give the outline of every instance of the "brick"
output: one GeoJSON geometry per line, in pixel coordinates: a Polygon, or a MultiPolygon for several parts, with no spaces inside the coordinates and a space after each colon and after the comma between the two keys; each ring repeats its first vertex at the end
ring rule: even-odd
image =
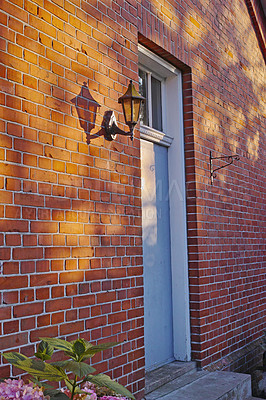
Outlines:
{"type": "Polygon", "coordinates": [[[71,205],[71,203],[69,199],[65,198],[53,197],[55,198],[47,198],[45,204],[46,207],[51,208],[65,209],[69,209],[71,205]]]}
{"type": "Polygon", "coordinates": [[[78,234],[82,234],[83,232],[83,225],[79,223],[66,223],[60,222],[59,225],[59,229],[60,233],[65,233],[78,234]]]}
{"type": "Polygon", "coordinates": [[[51,210],[47,209],[39,209],[38,212],[38,219],[41,220],[50,220],[51,218],[51,210]]]}
{"type": "Polygon", "coordinates": [[[27,221],[19,220],[11,220],[7,221],[3,220],[1,221],[0,222],[0,228],[2,232],[27,232],[28,230],[28,223],[27,221]]]}
{"type": "Polygon", "coordinates": [[[22,216],[25,220],[30,219],[28,220],[32,220],[36,219],[36,209],[29,207],[22,207],[22,216]]]}
{"type": "MultiPolygon", "coordinates": [[[[3,304],[7,305],[8,304],[14,304],[18,302],[18,291],[5,291],[5,293],[3,293],[3,304]]],[[[8,313],[7,314],[8,316],[8,313]]]]}
{"type": "Polygon", "coordinates": [[[19,273],[19,264],[18,262],[14,262],[8,261],[9,262],[4,262],[3,267],[3,274],[6,275],[18,275],[19,273]]]}
{"type": "Polygon", "coordinates": [[[45,258],[64,258],[64,259],[69,257],[70,255],[70,249],[65,247],[55,247],[51,248],[46,248],[45,251],[45,258]]]}
{"type": "Polygon", "coordinates": [[[15,31],[22,33],[23,31],[23,23],[22,23],[16,19],[11,16],[9,16],[8,24],[9,28],[15,31]]]}
{"type": "Polygon", "coordinates": [[[30,336],[31,343],[36,341],[39,342],[40,337],[57,337],[58,335],[58,330],[57,326],[50,326],[48,327],[36,329],[31,331],[30,336]]]}
{"type": "Polygon", "coordinates": [[[36,221],[32,222],[31,223],[31,232],[44,233],[57,233],[58,231],[58,223],[54,222],[36,221]]]}
{"type": "Polygon", "coordinates": [[[25,99],[33,101],[36,103],[43,104],[44,102],[44,97],[42,93],[39,93],[39,92],[29,88],[25,88],[25,86],[23,86],[16,84],[15,91],[16,96],[21,97],[25,99]]]}
{"type": "Polygon", "coordinates": [[[83,331],[84,329],[84,322],[82,321],[77,321],[69,323],[60,325],[60,333],[61,335],[72,334],[78,331],[83,331]]]}
{"type": "Polygon", "coordinates": [[[27,344],[28,339],[27,337],[27,333],[17,333],[15,334],[11,334],[0,338],[0,348],[1,350],[5,350],[7,348],[16,348],[23,345],[27,344]]]}
{"type": "Polygon", "coordinates": [[[34,301],[34,291],[31,289],[27,289],[25,290],[21,290],[20,293],[20,302],[30,302],[34,301]]]}
{"type": "Polygon", "coordinates": [[[41,20],[33,15],[29,15],[29,25],[32,27],[34,27],[40,31],[50,36],[55,38],[56,36],[56,29],[54,28],[46,22],[41,20]]]}
{"type": "Polygon", "coordinates": [[[40,288],[42,289],[37,289],[36,292],[36,300],[43,300],[48,299],[50,295],[49,292],[49,288],[40,288]]]}
{"type": "Polygon", "coordinates": [[[74,271],[72,272],[68,271],[70,272],[61,273],[59,279],[60,283],[67,283],[78,282],[82,282],[84,279],[84,272],[80,271],[74,271]]]}
{"type": "Polygon", "coordinates": [[[91,247],[77,247],[72,249],[72,256],[76,258],[82,258],[93,257],[94,255],[94,249],[91,247]]]}
{"type": "MultiPolygon", "coordinates": [[[[5,217],[13,219],[22,217],[21,216],[21,207],[17,206],[10,206],[6,205],[5,210],[5,217]]],[[[9,190],[20,190],[21,188],[20,183],[21,185],[21,182],[17,180],[11,179],[6,179],[6,188],[9,190]]]]}
{"type": "Polygon", "coordinates": [[[59,299],[48,301],[46,303],[46,307],[45,305],[46,312],[52,312],[61,310],[65,309],[69,309],[71,306],[71,299],[69,298],[65,298],[63,299],[59,299]]]}
{"type": "Polygon", "coordinates": [[[11,249],[0,249],[0,260],[10,260],[10,254],[11,256],[10,250],[11,249]]]}
{"type": "Polygon", "coordinates": [[[26,287],[28,282],[28,280],[26,276],[24,277],[20,277],[20,279],[19,280],[17,276],[11,276],[7,277],[1,277],[0,280],[0,286],[1,290],[15,289],[18,288],[26,287]]]}
{"type": "Polygon", "coordinates": [[[87,281],[96,280],[105,279],[106,277],[106,271],[103,269],[94,269],[85,272],[85,280],[87,281]]]}
{"type": "Polygon", "coordinates": [[[37,89],[38,83],[37,79],[30,76],[28,76],[24,75],[23,80],[24,85],[29,87],[33,89],[37,89]]]}
{"type": "Polygon", "coordinates": [[[43,254],[43,249],[41,248],[31,247],[33,248],[14,248],[12,254],[13,255],[13,259],[17,260],[36,259],[42,258],[43,254]]]}
{"type": "Polygon", "coordinates": [[[126,312],[122,311],[124,312],[116,313],[115,313],[111,315],[109,315],[108,319],[108,323],[111,324],[115,322],[116,323],[123,321],[126,319],[126,312]]]}
{"type": "Polygon", "coordinates": [[[74,299],[74,307],[80,308],[81,307],[87,307],[93,304],[95,304],[95,296],[93,295],[85,295],[83,296],[79,296],[74,299]]]}
{"type": "Polygon", "coordinates": [[[32,302],[30,307],[26,307],[22,304],[23,305],[16,305],[14,308],[14,317],[17,318],[22,317],[29,316],[42,313],[43,311],[43,303],[41,302],[32,302]]]}
{"type": "Polygon", "coordinates": [[[29,193],[25,194],[15,193],[15,204],[33,206],[43,206],[44,204],[44,200],[43,196],[39,196],[34,194],[29,193]]]}
{"type": "Polygon", "coordinates": [[[23,237],[23,246],[33,246],[37,245],[37,236],[33,235],[27,235],[23,237]]]}
{"type": "Polygon", "coordinates": [[[58,287],[53,287],[52,290],[52,298],[59,298],[64,296],[64,294],[65,290],[63,286],[56,286],[58,287]]]}
{"type": "Polygon", "coordinates": [[[37,183],[35,182],[28,181],[24,181],[23,184],[23,191],[26,192],[35,192],[36,194],[37,190],[37,183]]]}
{"type": "Polygon", "coordinates": [[[41,261],[37,261],[36,266],[36,272],[46,272],[50,270],[49,261],[47,260],[39,260],[41,261]]]}
{"type": "Polygon", "coordinates": [[[49,273],[50,274],[36,274],[32,276],[31,275],[30,282],[32,286],[42,286],[55,285],[58,283],[58,279],[57,274],[53,274],[49,273]]]}

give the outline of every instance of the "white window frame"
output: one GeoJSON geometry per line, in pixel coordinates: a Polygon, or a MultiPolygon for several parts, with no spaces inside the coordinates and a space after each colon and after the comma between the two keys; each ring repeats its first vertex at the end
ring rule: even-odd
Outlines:
{"type": "Polygon", "coordinates": [[[142,124],[140,126],[140,138],[168,147],[169,192],[170,221],[171,253],[172,285],[174,356],[176,360],[188,361],[191,360],[191,348],[190,325],[188,268],[187,241],[186,202],[185,173],[184,140],[183,113],[182,78],[181,72],[172,65],[159,57],[141,45],[139,45],[139,68],[149,71],[163,79],[162,92],[162,110],[163,132],[142,124]]]}
{"type": "Polygon", "coordinates": [[[167,124],[166,101],[166,79],[172,74],[176,73],[176,68],[145,48],[139,44],[139,68],[146,72],[148,75],[148,98],[151,99],[151,76],[153,76],[161,82],[162,115],[162,131],[152,128],[152,108],[151,101],[148,102],[149,108],[148,110],[149,126],[140,123],[140,134],[141,138],[155,142],[158,142],[162,145],[168,147],[172,144],[173,137],[167,134],[167,124]]]}
{"type": "Polygon", "coordinates": [[[141,123],[142,126],[148,128],[155,129],[151,127],[153,123],[152,118],[152,96],[151,85],[152,87],[151,80],[152,76],[158,80],[161,84],[161,99],[162,105],[161,103],[162,108],[161,113],[162,111],[162,131],[154,129],[159,132],[164,132],[164,128],[166,124],[165,111],[165,94],[164,81],[165,79],[157,74],[150,70],[146,67],[140,64],[139,63],[139,68],[147,74],[147,96],[148,104],[148,125],[141,123]]]}

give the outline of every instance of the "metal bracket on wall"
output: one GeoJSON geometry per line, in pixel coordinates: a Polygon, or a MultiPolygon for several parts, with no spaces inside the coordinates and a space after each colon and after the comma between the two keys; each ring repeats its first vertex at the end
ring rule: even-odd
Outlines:
{"type": "Polygon", "coordinates": [[[210,151],[210,174],[211,184],[213,184],[213,179],[216,178],[217,174],[215,172],[221,169],[230,165],[236,160],[236,161],[240,160],[240,159],[239,155],[222,156],[218,157],[213,157],[212,155],[212,151],[210,151]],[[221,166],[214,169],[213,166],[213,161],[211,160],[227,160],[227,162],[226,164],[221,166]]]}

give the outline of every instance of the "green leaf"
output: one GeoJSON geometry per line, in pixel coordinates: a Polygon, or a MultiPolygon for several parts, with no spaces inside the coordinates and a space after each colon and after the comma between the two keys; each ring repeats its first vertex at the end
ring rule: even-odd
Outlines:
{"type": "Polygon", "coordinates": [[[76,385],[75,392],[75,393],[82,394],[87,393],[88,395],[88,393],[83,391],[77,386],[76,385]]]}
{"type": "Polygon", "coordinates": [[[118,342],[108,342],[110,343],[105,343],[93,346],[93,345],[87,348],[82,359],[86,359],[91,357],[95,355],[97,353],[107,349],[111,348],[121,343],[118,342]]]}
{"type": "Polygon", "coordinates": [[[23,370],[40,379],[46,379],[52,381],[59,381],[65,379],[66,375],[64,371],[57,368],[40,360],[31,359],[25,356],[15,352],[8,353],[4,353],[3,355],[6,360],[13,365],[23,370]]]}
{"type": "Polygon", "coordinates": [[[30,359],[22,354],[15,352],[8,352],[3,354],[4,358],[6,358],[11,364],[12,362],[8,360],[11,359],[10,360],[12,359],[13,361],[20,362],[25,360],[29,360],[30,359]],[[9,358],[7,358],[8,356],[9,358]]]}
{"type": "Polygon", "coordinates": [[[77,358],[76,354],[74,352],[66,351],[63,353],[68,356],[74,360],[78,359],[77,358]]]}
{"type": "Polygon", "coordinates": [[[77,339],[73,344],[73,350],[76,355],[80,356],[85,352],[86,348],[85,344],[83,340],[84,339],[77,339]]]}
{"type": "Polygon", "coordinates": [[[74,383],[74,381],[73,380],[65,379],[65,383],[68,389],[72,392],[73,387],[74,383]]]}
{"type": "Polygon", "coordinates": [[[33,354],[36,356],[34,357],[36,357],[43,361],[51,359],[51,355],[50,357],[49,355],[37,352],[33,354]]]}
{"type": "Polygon", "coordinates": [[[51,346],[56,349],[64,351],[73,351],[71,343],[68,342],[64,340],[55,338],[40,338],[41,340],[46,342],[51,346]]]}
{"type": "Polygon", "coordinates": [[[66,361],[62,361],[51,363],[51,365],[63,368],[64,369],[72,372],[76,375],[80,377],[80,378],[96,371],[95,369],[87,364],[86,363],[68,360],[64,360],[66,361]]]}
{"type": "Polygon", "coordinates": [[[89,342],[84,339],[83,340],[85,344],[86,350],[90,347],[94,346],[89,342]]]}
{"type": "Polygon", "coordinates": [[[133,399],[135,399],[131,392],[126,389],[126,388],[115,381],[114,381],[107,375],[103,374],[99,374],[97,375],[88,375],[87,380],[94,384],[98,386],[105,386],[112,390],[118,394],[120,394],[123,396],[133,399]]]}
{"type": "Polygon", "coordinates": [[[47,389],[49,390],[45,390],[44,393],[45,396],[50,396],[50,400],[69,400],[69,397],[64,393],[59,390],[51,389],[53,390],[47,389]]]}
{"type": "Polygon", "coordinates": [[[36,385],[40,387],[44,387],[46,389],[53,389],[53,386],[52,386],[45,382],[41,381],[40,381],[37,379],[33,377],[29,380],[31,381],[36,385]]]}
{"type": "Polygon", "coordinates": [[[38,346],[37,351],[35,354],[35,356],[43,361],[46,360],[51,359],[51,357],[53,353],[54,349],[50,344],[45,341],[42,340],[38,346]]]}

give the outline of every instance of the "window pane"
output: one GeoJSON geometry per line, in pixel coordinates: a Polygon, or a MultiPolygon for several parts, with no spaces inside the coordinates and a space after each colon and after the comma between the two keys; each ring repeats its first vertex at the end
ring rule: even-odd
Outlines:
{"type": "Polygon", "coordinates": [[[148,125],[148,99],[147,92],[148,94],[147,87],[147,73],[140,69],[139,70],[139,91],[142,96],[145,97],[146,101],[143,103],[142,103],[140,111],[140,120],[142,124],[148,125]]]}
{"type": "Polygon", "coordinates": [[[161,82],[157,79],[152,76],[151,79],[151,83],[152,103],[152,127],[160,131],[162,131],[162,111],[161,90],[161,82]]]}

